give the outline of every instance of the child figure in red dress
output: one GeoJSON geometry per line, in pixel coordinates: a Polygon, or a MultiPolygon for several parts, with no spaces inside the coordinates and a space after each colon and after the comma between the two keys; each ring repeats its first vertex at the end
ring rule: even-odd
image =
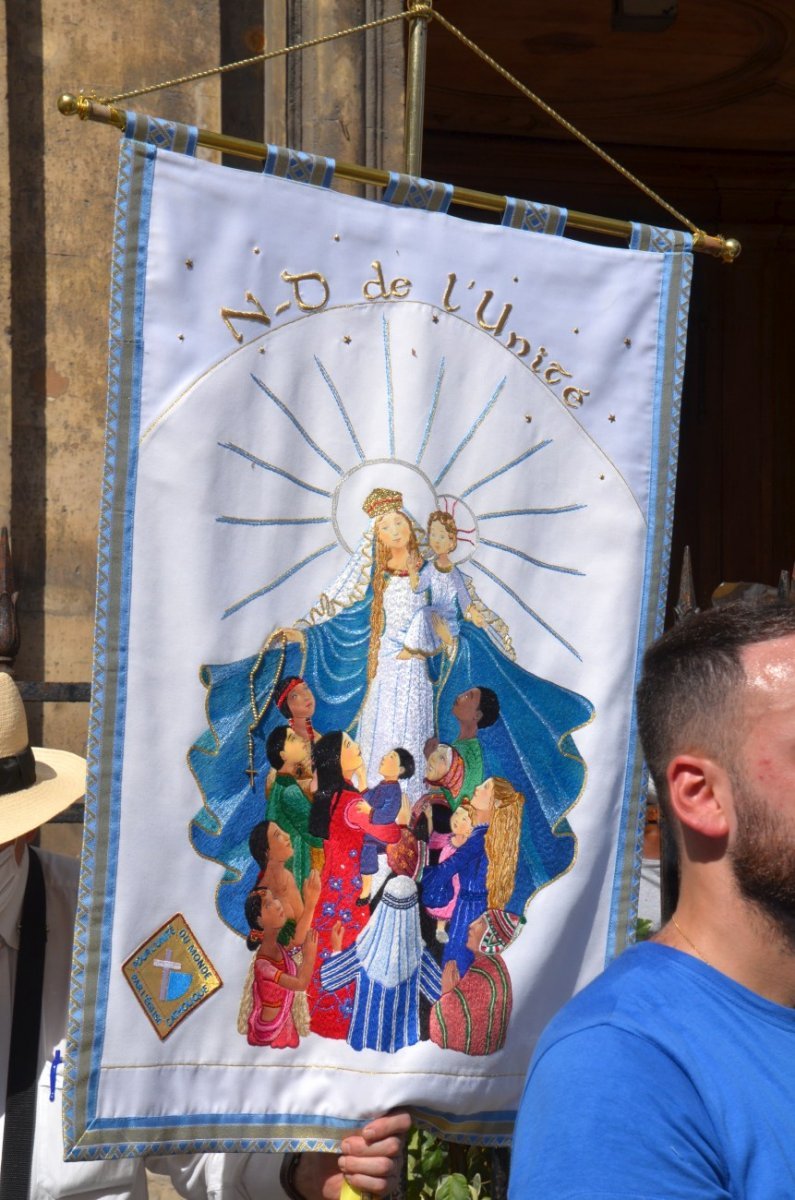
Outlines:
{"type": "Polygon", "coordinates": [[[333,953],[331,934],[336,922],[342,926],[342,949],[351,945],[370,917],[369,906],[356,904],[362,889],[360,859],[366,834],[386,844],[399,841],[401,831],[397,824],[373,826],[368,818],[369,808],[360,789],[366,787],[362,757],[359,747],[344,731],[334,731],[321,738],[314,747],[318,786],[310,817],[310,833],[325,840],[325,857],[314,927],[317,931],[317,968],[307,989],[311,1031],[330,1038],[343,1039],[347,1037],[353,1007],[354,985],[350,984],[335,992],[326,992],[320,987],[319,968],[333,953]]]}

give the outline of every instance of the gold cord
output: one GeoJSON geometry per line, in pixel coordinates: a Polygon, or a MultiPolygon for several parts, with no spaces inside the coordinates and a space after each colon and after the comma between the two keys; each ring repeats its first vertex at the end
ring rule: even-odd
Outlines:
{"type": "Polygon", "coordinates": [[[708,961],[695,944],[684,932],[679,925],[674,915],[672,915],[671,920],[681,937],[693,951],[705,964],[709,965],[708,961]]]}
{"type": "Polygon", "coordinates": [[[652,189],[641,181],[543,100],[528,88],[470,39],[435,10],[431,10],[431,18],[438,22],[521,93],[605,162],[662,207],[690,230],[695,236],[703,232],[693,223],[652,189]]]}
{"type": "Polygon", "coordinates": [[[251,66],[337,40],[353,34],[364,32],[403,20],[415,20],[436,21],[536,106],[612,168],[692,232],[697,241],[706,236],[699,227],[605,151],[524,84],[429,4],[411,0],[409,7],[401,12],[329,34],[267,52],[229,64],[204,70],[146,87],[99,100],[100,104],[111,105],[136,97],[251,66]]]}
{"type": "MultiPolygon", "coordinates": [[[[417,19],[417,10],[405,11],[296,44],[260,54],[243,60],[197,72],[136,90],[132,90],[115,96],[98,100],[102,105],[112,105],[125,100],[240,69],[336,40],[350,35],[371,30],[400,20],[417,19]]],[[[424,12],[419,15],[425,16],[424,12]]]]}

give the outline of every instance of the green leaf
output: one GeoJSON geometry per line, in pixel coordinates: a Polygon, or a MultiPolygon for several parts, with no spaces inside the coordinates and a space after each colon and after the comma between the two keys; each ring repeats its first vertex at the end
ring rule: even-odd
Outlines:
{"type": "Polygon", "coordinates": [[[635,925],[635,941],[638,942],[648,940],[654,932],[654,927],[651,920],[644,918],[636,918],[635,925]]]}
{"type": "Polygon", "coordinates": [[[445,1164],[445,1153],[441,1146],[437,1145],[428,1149],[422,1156],[422,1168],[427,1173],[439,1171],[445,1164]]]}
{"type": "Polygon", "coordinates": [[[464,1175],[458,1173],[445,1176],[438,1185],[435,1195],[435,1200],[470,1200],[470,1191],[468,1183],[464,1175]]]}

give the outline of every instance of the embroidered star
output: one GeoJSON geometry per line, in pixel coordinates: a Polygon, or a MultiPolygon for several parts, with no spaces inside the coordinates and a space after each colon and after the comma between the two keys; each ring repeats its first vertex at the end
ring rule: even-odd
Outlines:
{"type": "Polygon", "coordinates": [[[348,335],[344,335],[342,340],[346,345],[350,344],[352,340],[350,336],[348,335]]]}
{"type": "Polygon", "coordinates": [[[185,334],[180,333],[178,336],[178,340],[183,341],[185,340],[184,335],[185,334]]]}
{"type": "Polygon", "coordinates": [[[259,246],[255,246],[254,248],[253,246],[253,254],[258,255],[261,253],[260,247],[259,246]]]}
{"type": "Polygon", "coordinates": [[[192,270],[194,266],[194,262],[192,258],[185,259],[185,266],[188,270],[192,270]]]}
{"type": "Polygon", "coordinates": [[[519,281],[519,277],[515,276],[513,278],[513,282],[516,283],[520,282],[519,281]]]}
{"type": "Polygon", "coordinates": [[[615,414],[609,414],[608,419],[609,423],[613,423],[617,420],[615,414]]]}
{"type": "Polygon", "coordinates": [[[413,357],[417,357],[417,354],[416,349],[412,348],[411,353],[413,357]]]}
{"type": "Polygon", "coordinates": [[[526,414],[524,419],[528,424],[532,422],[532,416],[528,414],[526,414]]]}
{"type": "Polygon", "coordinates": [[[437,313],[433,313],[432,316],[432,322],[437,325],[439,321],[439,317],[437,313]]]}
{"type": "Polygon", "coordinates": [[[259,353],[262,355],[264,355],[266,353],[266,349],[264,347],[259,349],[259,353]]]}
{"type": "Polygon", "coordinates": [[[599,479],[604,482],[605,476],[604,474],[600,474],[599,479]]]}
{"type": "Polygon", "coordinates": [[[575,334],[579,334],[579,329],[578,327],[574,327],[572,331],[575,334]]]}
{"type": "Polygon", "coordinates": [[[632,346],[631,338],[627,337],[624,340],[624,345],[628,348],[632,346]]]}
{"type": "Polygon", "coordinates": [[[340,242],[340,237],[339,233],[335,233],[333,236],[333,240],[336,242],[340,242]]]}

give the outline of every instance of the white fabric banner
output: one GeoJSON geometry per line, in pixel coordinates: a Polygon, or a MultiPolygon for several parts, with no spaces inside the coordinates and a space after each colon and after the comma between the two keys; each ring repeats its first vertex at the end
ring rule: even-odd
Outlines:
{"type": "Polygon", "coordinates": [[[112,306],[108,446],[102,525],[90,773],[66,1108],[73,1157],[191,1149],[329,1147],[365,1117],[401,1104],[452,1139],[506,1144],[530,1054],[545,1021],[631,937],[639,849],[641,772],[633,725],[633,681],[664,596],[691,257],[684,238],[638,227],[635,249],[605,248],[560,237],[366,201],[277,177],[241,172],[127,139],[122,144],[112,306]]]}

